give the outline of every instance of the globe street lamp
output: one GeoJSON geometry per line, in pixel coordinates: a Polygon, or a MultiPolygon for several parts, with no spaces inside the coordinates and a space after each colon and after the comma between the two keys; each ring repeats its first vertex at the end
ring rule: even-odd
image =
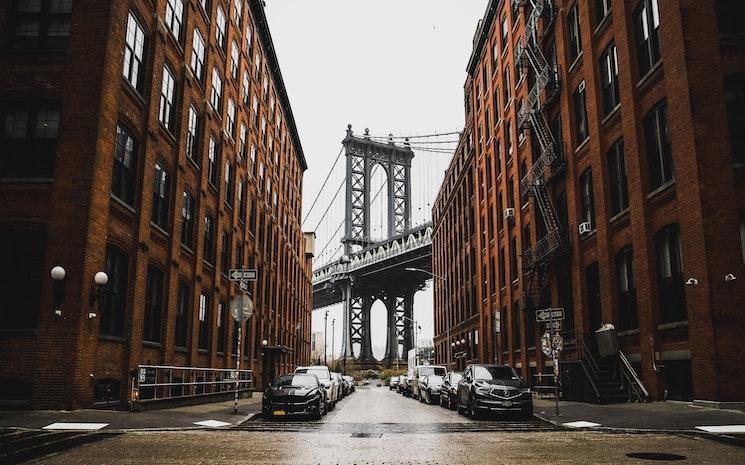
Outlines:
{"type": "MultiPolygon", "coordinates": [[[[96,288],[91,290],[89,302],[89,307],[93,307],[96,303],[97,309],[100,308],[100,300],[105,291],[104,291],[103,287],[108,283],[108,276],[104,271],[100,271],[94,274],[94,283],[96,284],[96,288]]],[[[97,315],[95,311],[89,311],[88,316],[89,319],[96,318],[97,315]]]]}
{"type": "Polygon", "coordinates": [[[61,266],[56,266],[51,269],[50,276],[53,282],[53,290],[52,303],[53,311],[56,316],[62,316],[62,308],[64,301],[64,281],[66,274],[65,269],[61,266]]]}

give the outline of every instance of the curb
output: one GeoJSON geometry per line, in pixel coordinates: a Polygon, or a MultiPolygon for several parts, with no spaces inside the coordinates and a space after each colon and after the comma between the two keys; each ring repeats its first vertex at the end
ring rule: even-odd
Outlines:
{"type": "Polygon", "coordinates": [[[712,433],[700,430],[681,429],[683,430],[667,429],[639,428],[630,428],[601,426],[585,428],[573,428],[564,426],[563,422],[559,422],[538,414],[533,414],[537,417],[565,431],[594,431],[610,433],[629,434],[661,434],[682,436],[689,437],[697,437],[731,445],[745,448],[745,437],[741,437],[712,433]]]}

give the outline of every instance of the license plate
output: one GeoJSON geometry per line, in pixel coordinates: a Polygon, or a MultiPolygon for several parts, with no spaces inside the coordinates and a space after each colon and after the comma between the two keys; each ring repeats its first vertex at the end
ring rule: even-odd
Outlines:
{"type": "Polygon", "coordinates": [[[285,415],[285,411],[283,410],[275,410],[273,413],[273,415],[278,416],[283,416],[285,415]]]}
{"type": "Polygon", "coordinates": [[[513,404],[513,402],[511,401],[503,401],[503,406],[506,407],[511,407],[513,404]]]}

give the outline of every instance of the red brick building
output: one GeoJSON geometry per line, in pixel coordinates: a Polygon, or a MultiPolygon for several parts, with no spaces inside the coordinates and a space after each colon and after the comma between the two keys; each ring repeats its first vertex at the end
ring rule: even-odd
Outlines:
{"type": "Polygon", "coordinates": [[[566,394],[582,375],[580,366],[595,352],[593,332],[604,323],[612,323],[618,331],[621,348],[653,398],[690,398],[718,401],[743,401],[745,385],[739,373],[738,342],[745,327],[745,140],[745,9],[739,0],[594,0],[518,1],[491,0],[477,30],[465,88],[466,128],[462,139],[473,154],[459,156],[473,164],[473,191],[459,202],[448,202],[456,193],[447,181],[456,177],[451,166],[433,213],[436,223],[467,224],[469,216],[476,219],[476,234],[456,234],[447,246],[442,235],[433,236],[435,268],[449,280],[460,270],[450,250],[470,249],[476,258],[473,290],[477,291],[478,326],[472,325],[472,308],[459,313],[444,283],[436,279],[436,344],[441,363],[446,355],[447,334],[465,325],[473,335],[468,347],[479,360],[512,364],[534,383],[533,374],[553,371],[541,350],[542,325],[535,323],[535,309],[563,306],[567,314],[562,327],[565,344],[562,378],[566,394]]]}
{"type": "Polygon", "coordinates": [[[307,168],[261,1],[253,0],[11,1],[0,5],[0,294],[0,400],[3,404],[39,408],[73,408],[93,405],[108,389],[114,399],[126,401],[137,364],[231,368],[236,365],[237,327],[228,311],[231,298],[240,292],[227,276],[229,268],[257,268],[259,280],[248,287],[256,311],[243,330],[243,368],[253,369],[259,383],[268,370],[287,370],[310,359],[310,258],[300,226],[302,175],[307,168]],[[93,276],[103,270],[109,281],[98,293],[93,276]],[[49,271],[58,266],[65,268],[64,280],[53,282],[49,271]]]}

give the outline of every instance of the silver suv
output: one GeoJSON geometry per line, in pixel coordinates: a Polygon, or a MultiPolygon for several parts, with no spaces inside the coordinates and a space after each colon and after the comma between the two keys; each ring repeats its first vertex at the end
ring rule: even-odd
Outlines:
{"type": "Polygon", "coordinates": [[[318,366],[309,366],[296,368],[295,373],[304,373],[316,375],[320,382],[324,386],[327,395],[326,397],[327,407],[329,411],[334,409],[339,398],[339,391],[340,387],[336,379],[332,375],[328,367],[320,365],[318,366]]]}

